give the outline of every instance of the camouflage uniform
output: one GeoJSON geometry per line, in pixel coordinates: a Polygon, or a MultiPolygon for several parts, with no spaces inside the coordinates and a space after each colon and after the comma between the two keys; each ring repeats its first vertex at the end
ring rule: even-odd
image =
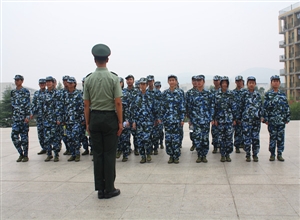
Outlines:
{"type": "Polygon", "coordinates": [[[275,156],[276,144],[277,146],[277,156],[281,156],[284,149],[285,126],[290,120],[290,110],[286,96],[283,92],[279,91],[275,93],[273,89],[265,93],[264,102],[264,109],[263,114],[264,122],[268,123],[268,129],[270,137],[269,149],[271,156],[275,156]]]}
{"type": "MultiPolygon", "coordinates": [[[[131,147],[130,138],[130,134],[131,128],[126,126],[125,125],[123,130],[119,138],[119,140],[117,150],[120,154],[123,153],[123,158],[128,158],[128,156],[130,153],[131,147]]],[[[129,110],[130,104],[129,106],[130,101],[129,98],[131,97],[128,97],[129,93],[125,93],[127,92],[123,89],[122,93],[123,93],[122,99],[123,119],[124,122],[128,122],[131,121],[130,108],[129,110]]],[[[124,123],[122,124],[124,125],[124,123]]]]}
{"type": "Polygon", "coordinates": [[[175,160],[180,158],[181,153],[180,147],[181,145],[181,135],[180,131],[182,127],[181,124],[184,120],[186,108],[185,110],[185,102],[184,97],[179,89],[175,88],[173,92],[169,89],[165,90],[162,94],[161,109],[161,115],[163,123],[165,130],[165,140],[166,150],[167,154],[175,160]]]}
{"type": "Polygon", "coordinates": [[[259,137],[261,125],[262,109],[262,100],[260,94],[256,91],[253,92],[253,93],[248,90],[246,90],[243,94],[241,101],[240,112],[240,118],[242,122],[242,128],[244,144],[246,153],[246,157],[250,157],[251,155],[250,150],[251,152],[251,144],[252,146],[252,152],[253,156],[257,156],[259,152],[260,146],[260,141],[259,137]]]}
{"type": "Polygon", "coordinates": [[[192,126],[193,127],[192,138],[193,143],[196,148],[199,157],[206,157],[209,150],[209,137],[210,123],[212,120],[212,116],[214,113],[213,95],[209,91],[205,90],[201,91],[195,89],[188,95],[186,100],[187,104],[188,115],[192,126]]]}
{"type": "Polygon", "coordinates": [[[132,122],[137,124],[136,125],[137,137],[139,152],[143,160],[147,156],[145,155],[150,155],[152,150],[151,145],[152,147],[151,135],[154,123],[154,121],[158,119],[158,107],[157,102],[154,96],[148,91],[144,94],[139,91],[136,95],[134,100],[132,102],[130,107],[130,111],[132,116],[132,122]]]}
{"type": "MultiPolygon", "coordinates": [[[[181,126],[179,127],[180,135],[180,148],[182,148],[182,143],[184,135],[183,126],[181,126]]],[[[179,90],[182,96],[183,100],[185,100],[185,95],[184,91],[180,88],[178,87],[177,89],[179,90]]],[[[185,113],[184,117],[185,119],[186,111],[185,113]]]]}
{"type": "MultiPolygon", "coordinates": [[[[62,139],[64,143],[66,148],[66,153],[65,151],[64,155],[70,155],[70,145],[68,143],[68,139],[67,135],[66,126],[65,122],[64,122],[58,126],[56,131],[57,135],[56,138],[60,145],[60,149],[61,147],[61,141],[62,139]]],[[[65,103],[66,94],[67,96],[68,90],[65,88],[56,91],[60,94],[59,95],[61,100],[60,100],[63,107],[65,109],[66,107],[64,101],[65,103]]]]}
{"type": "MultiPolygon", "coordinates": [[[[187,91],[186,94],[186,105],[187,115],[189,118],[189,109],[190,107],[188,106],[192,104],[190,103],[192,99],[193,95],[194,97],[194,92],[196,91],[196,87],[193,87],[193,88],[187,91]]],[[[188,126],[190,127],[190,130],[189,135],[191,142],[192,140],[192,144],[191,151],[195,150],[194,149],[195,145],[192,135],[193,135],[193,125],[188,126]]]]}
{"type": "MultiPolygon", "coordinates": [[[[218,143],[219,131],[216,125],[212,125],[211,130],[212,140],[212,144],[216,150],[216,148],[220,148],[219,144],[218,143]]],[[[220,89],[216,89],[214,88],[210,90],[211,94],[212,92],[213,98],[215,95],[219,90],[220,89]]]]}
{"type": "MultiPolygon", "coordinates": [[[[234,130],[234,146],[237,148],[235,149],[242,148],[243,148],[243,133],[241,121],[238,118],[237,124],[233,126],[234,130]]],[[[239,89],[241,90],[235,89],[234,88],[233,92],[237,109],[237,115],[241,115],[241,104],[243,93],[247,90],[243,89],[239,89]]]]}
{"type": "Polygon", "coordinates": [[[52,156],[52,149],[54,152],[55,156],[59,157],[58,156],[59,151],[60,153],[60,139],[58,133],[60,126],[56,123],[58,122],[62,123],[63,119],[63,107],[61,99],[61,95],[58,90],[54,89],[50,91],[47,89],[45,93],[43,107],[43,114],[45,145],[44,145],[47,149],[47,154],[48,156],[52,156]]]}
{"type": "Polygon", "coordinates": [[[234,95],[231,91],[227,90],[226,92],[222,92],[221,88],[215,95],[214,102],[215,104],[214,121],[217,121],[218,137],[217,143],[220,148],[221,156],[224,157],[229,157],[230,153],[232,153],[233,149],[233,123],[236,119],[236,104],[234,100],[234,95]]]}
{"type": "MultiPolygon", "coordinates": [[[[29,90],[23,87],[20,89],[15,89],[11,91],[11,97],[12,113],[13,111],[12,118],[12,127],[11,138],[14,145],[21,157],[28,157],[28,140],[29,124],[25,122],[26,117],[29,121],[30,113],[30,95],[29,90]]],[[[15,78],[16,79],[17,75],[15,78]]]]}
{"type": "Polygon", "coordinates": [[[37,115],[37,125],[38,137],[41,148],[45,151],[47,150],[44,144],[45,137],[44,136],[43,116],[43,106],[45,91],[47,90],[41,91],[43,90],[39,90],[35,92],[32,100],[31,109],[31,115],[37,115]]]}
{"type": "MultiPolygon", "coordinates": [[[[66,125],[66,134],[67,142],[69,145],[71,154],[73,157],[81,155],[80,154],[80,144],[82,132],[82,124],[85,120],[84,119],[84,108],[82,95],[81,91],[80,91],[76,89],[72,92],[69,92],[65,93],[64,102],[64,121],[66,125]]],[[[71,78],[71,76],[68,80],[68,83],[71,78]]]]}

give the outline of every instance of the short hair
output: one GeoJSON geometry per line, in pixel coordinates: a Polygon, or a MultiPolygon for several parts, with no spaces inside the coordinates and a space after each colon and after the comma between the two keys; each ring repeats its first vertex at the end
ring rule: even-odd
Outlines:
{"type": "Polygon", "coordinates": [[[107,61],[108,57],[104,57],[94,56],[95,61],[101,63],[103,63],[107,61]]]}

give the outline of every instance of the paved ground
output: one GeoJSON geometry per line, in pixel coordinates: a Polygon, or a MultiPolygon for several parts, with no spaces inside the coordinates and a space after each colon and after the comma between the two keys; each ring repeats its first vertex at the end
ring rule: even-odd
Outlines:
{"type": "Polygon", "coordinates": [[[35,128],[30,128],[30,144],[29,163],[15,163],[18,155],[11,141],[9,128],[1,129],[1,214],[0,219],[244,219],[269,219],[296,220],[300,219],[299,200],[300,196],[299,177],[299,134],[300,121],[295,121],[286,126],[286,148],[284,154],[285,162],[269,162],[268,137],[266,126],[262,124],[261,139],[261,149],[258,163],[252,162],[245,162],[245,152],[238,154],[232,153],[232,162],[220,163],[220,154],[212,154],[210,149],[207,164],[195,162],[197,155],[189,150],[191,144],[188,134],[188,126],[185,125],[185,136],[179,164],[167,164],[168,157],[164,150],[159,149],[159,155],[153,157],[152,163],[140,164],[140,157],[131,155],[126,163],[117,160],[117,170],[116,187],[121,189],[121,195],[111,199],[99,200],[93,186],[93,169],[91,156],[82,156],[80,162],[67,162],[68,157],[61,155],[59,163],[49,162],[44,162],[45,155],[38,156],[39,147],[35,128]]]}

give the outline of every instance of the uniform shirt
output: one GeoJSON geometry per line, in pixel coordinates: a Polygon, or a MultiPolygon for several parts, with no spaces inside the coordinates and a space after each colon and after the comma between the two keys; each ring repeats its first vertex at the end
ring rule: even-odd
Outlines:
{"type": "Polygon", "coordinates": [[[234,99],[236,104],[237,112],[237,116],[238,118],[236,119],[241,120],[240,118],[241,114],[241,102],[243,94],[243,93],[247,91],[247,90],[243,88],[239,89],[241,90],[235,89],[232,91],[234,95],[234,99]]]}
{"type": "Polygon", "coordinates": [[[251,92],[249,90],[245,90],[243,93],[241,100],[240,114],[241,114],[239,118],[243,121],[246,122],[257,120],[259,120],[261,119],[263,110],[262,105],[262,101],[261,96],[257,91],[251,92]]]}
{"type": "Polygon", "coordinates": [[[119,77],[113,74],[105,67],[98,67],[90,76],[86,78],[84,88],[84,100],[90,100],[90,109],[93,110],[107,111],[111,111],[115,110],[115,101],[114,103],[115,98],[122,97],[122,91],[120,86],[119,77]]]}
{"type": "Polygon", "coordinates": [[[123,95],[122,97],[122,101],[123,119],[125,121],[131,121],[131,116],[129,106],[130,108],[131,98],[130,93],[128,93],[124,88],[122,91],[123,95]]]}
{"type": "Polygon", "coordinates": [[[189,98],[192,97],[194,92],[196,91],[196,87],[193,87],[193,88],[187,91],[186,94],[186,112],[188,117],[190,116],[188,114],[189,110],[189,104],[191,103],[187,102],[191,99],[189,98]]]}
{"type": "Polygon", "coordinates": [[[34,93],[31,105],[31,115],[37,115],[38,118],[42,118],[43,112],[43,106],[44,98],[46,90],[42,91],[43,90],[39,90],[34,93]]]}
{"type": "Polygon", "coordinates": [[[184,97],[182,93],[179,89],[175,88],[173,92],[169,89],[163,91],[161,101],[161,117],[164,125],[165,124],[170,124],[179,123],[184,121],[185,113],[185,102],[184,97]]]}
{"type": "Polygon", "coordinates": [[[20,122],[25,120],[25,118],[29,119],[30,115],[30,94],[29,90],[23,87],[19,90],[15,89],[11,91],[11,102],[13,114],[12,113],[12,118],[13,122],[20,122]]]}
{"type": "Polygon", "coordinates": [[[222,92],[221,88],[220,90],[219,89],[215,94],[214,100],[215,108],[214,115],[213,119],[215,120],[219,123],[233,123],[234,120],[236,120],[236,113],[237,115],[236,108],[236,104],[234,100],[234,95],[232,91],[227,90],[226,92],[222,92]]]}
{"type": "Polygon", "coordinates": [[[266,93],[265,92],[264,103],[264,109],[263,114],[264,122],[268,122],[269,124],[278,125],[282,125],[290,121],[290,110],[287,99],[285,94],[280,91],[276,92],[273,91],[275,90],[271,90],[266,93]]]}
{"type": "Polygon", "coordinates": [[[67,92],[65,93],[64,102],[64,122],[67,124],[75,124],[84,122],[84,106],[82,100],[82,92],[76,89],[72,92],[67,92]]]}
{"type": "Polygon", "coordinates": [[[207,90],[205,90],[205,89],[201,91],[195,89],[188,95],[187,93],[187,97],[186,101],[187,105],[188,113],[190,120],[193,125],[206,124],[211,122],[214,111],[213,94],[207,90]]]}
{"type": "Polygon", "coordinates": [[[63,122],[63,105],[61,99],[61,93],[57,90],[50,90],[52,91],[46,90],[44,98],[43,107],[43,113],[44,125],[47,126],[51,126],[52,124],[56,124],[57,121],[62,122],[63,122]]]}
{"type": "Polygon", "coordinates": [[[158,113],[159,111],[158,112],[159,105],[158,107],[157,101],[152,93],[148,91],[144,94],[140,91],[139,91],[132,102],[130,107],[130,111],[132,116],[132,122],[135,123],[142,125],[153,125],[155,120],[159,119],[158,113]]]}

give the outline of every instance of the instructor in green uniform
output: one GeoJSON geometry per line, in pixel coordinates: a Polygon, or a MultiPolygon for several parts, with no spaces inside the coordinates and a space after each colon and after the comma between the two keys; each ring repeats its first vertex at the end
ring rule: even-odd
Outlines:
{"type": "Polygon", "coordinates": [[[120,190],[115,188],[114,184],[116,175],[115,165],[116,163],[116,150],[118,142],[118,137],[121,133],[123,128],[122,123],[122,100],[121,102],[122,93],[118,77],[109,71],[106,66],[111,52],[108,46],[101,44],[97,44],[92,49],[92,53],[97,67],[95,71],[86,78],[84,89],[84,110],[86,121],[86,129],[89,133],[92,140],[93,146],[94,179],[95,183],[95,190],[98,191],[98,199],[114,197],[120,195],[120,190]]]}

